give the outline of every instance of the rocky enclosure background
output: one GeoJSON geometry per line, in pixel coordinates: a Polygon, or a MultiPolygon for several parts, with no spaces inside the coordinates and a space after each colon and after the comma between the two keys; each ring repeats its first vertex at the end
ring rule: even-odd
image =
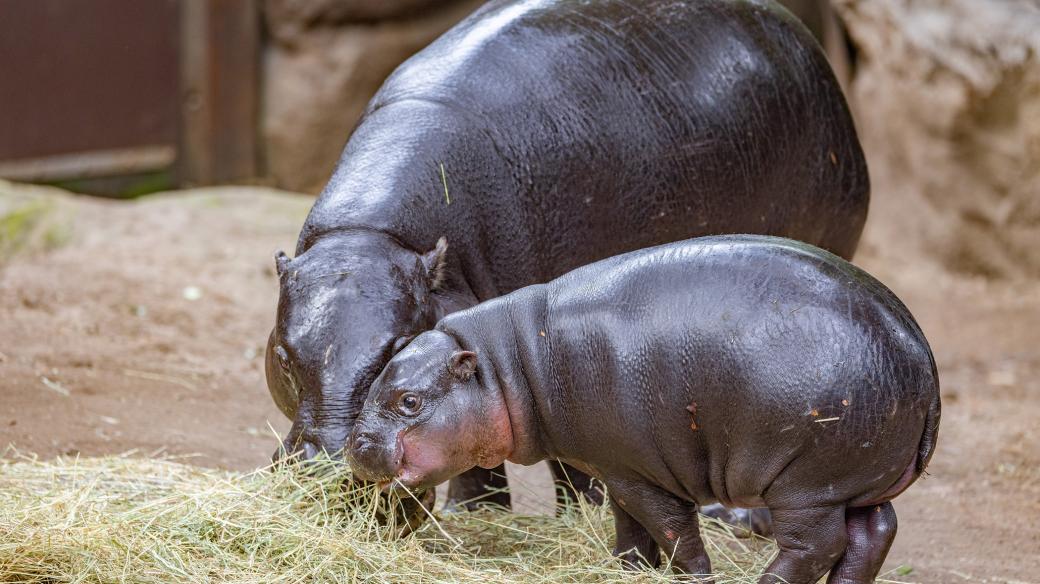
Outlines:
{"type": "Polygon", "coordinates": [[[906,247],[905,257],[925,256],[956,272],[996,278],[1040,277],[1040,80],[1040,0],[837,0],[835,4],[859,53],[850,94],[873,178],[872,218],[866,240],[898,243],[885,246],[890,254],[906,247]]]}
{"type": "Polygon", "coordinates": [[[268,171],[278,186],[291,190],[316,193],[324,186],[349,135],[369,100],[385,79],[399,64],[431,42],[482,4],[480,0],[266,0],[264,20],[269,35],[263,65],[262,128],[268,171]]]}

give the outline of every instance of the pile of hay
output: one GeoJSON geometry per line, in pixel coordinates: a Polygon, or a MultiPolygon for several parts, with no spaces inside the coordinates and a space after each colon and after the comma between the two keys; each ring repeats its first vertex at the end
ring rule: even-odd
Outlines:
{"type": "MultiPolygon", "coordinates": [[[[375,520],[379,500],[368,490],[346,489],[343,472],[330,463],[322,471],[306,478],[285,470],[240,474],[204,469],[172,461],[114,457],[42,461],[26,458],[0,460],[0,582],[324,582],[328,581],[429,582],[667,582],[667,572],[625,573],[609,554],[613,528],[607,509],[577,506],[561,517],[515,515],[492,510],[438,515],[409,538],[393,538],[394,527],[375,520]]],[[[707,522],[704,531],[719,583],[754,582],[776,549],[766,541],[738,540],[721,526],[707,522]]]]}

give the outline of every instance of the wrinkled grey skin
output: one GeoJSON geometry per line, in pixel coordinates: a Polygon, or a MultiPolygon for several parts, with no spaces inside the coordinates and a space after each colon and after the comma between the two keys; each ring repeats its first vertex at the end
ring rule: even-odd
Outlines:
{"type": "MultiPolygon", "coordinates": [[[[845,100],[821,50],[804,27],[778,5],[762,0],[669,0],[576,2],[559,0],[492,1],[400,67],[376,95],[346,147],[337,170],[303,226],[294,259],[278,256],[281,291],[276,322],[267,349],[267,381],[276,403],[294,422],[283,449],[306,459],[323,450],[336,454],[344,445],[372,381],[397,348],[448,314],[618,253],[704,234],[745,232],[783,235],[813,243],[850,258],[866,218],[869,188],[866,165],[845,100]],[[441,237],[448,246],[434,250],[441,237]]],[[[453,481],[448,494],[453,501],[464,501],[505,485],[503,476],[477,470],[453,481]]],[[[589,479],[573,469],[567,473],[582,491],[591,488],[589,479]]],[[[508,505],[507,493],[485,499],[508,505]]]]}
{"type": "Polygon", "coordinates": [[[814,583],[829,571],[829,583],[869,583],[877,576],[895,534],[895,515],[890,501],[922,474],[935,448],[940,412],[939,390],[934,360],[924,336],[905,306],[883,284],[836,256],[796,241],[760,236],[724,236],[695,239],[634,252],[580,268],[547,284],[532,286],[449,316],[398,353],[376,380],[352,435],[350,457],[356,474],[378,481],[396,480],[411,488],[427,488],[475,465],[491,467],[505,460],[526,464],[557,458],[589,472],[607,485],[618,532],[617,551],[629,564],[643,560],[657,566],[661,547],[678,571],[709,575],[710,565],[698,532],[697,506],[716,501],[728,506],[769,507],[780,553],[759,582],[814,583]]]}

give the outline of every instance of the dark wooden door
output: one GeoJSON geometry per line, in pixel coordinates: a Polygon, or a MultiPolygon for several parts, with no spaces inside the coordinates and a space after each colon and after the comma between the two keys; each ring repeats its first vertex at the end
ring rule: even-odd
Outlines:
{"type": "Polygon", "coordinates": [[[223,182],[256,175],[256,117],[259,29],[254,0],[0,0],[0,177],[48,182],[134,175],[159,175],[172,184],[223,182]]]}

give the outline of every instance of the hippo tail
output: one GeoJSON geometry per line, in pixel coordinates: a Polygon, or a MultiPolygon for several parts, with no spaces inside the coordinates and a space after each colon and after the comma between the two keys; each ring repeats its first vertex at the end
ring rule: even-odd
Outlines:
{"type": "Polygon", "coordinates": [[[937,372],[935,364],[933,359],[932,364],[932,395],[925,417],[925,423],[919,443],[915,459],[908,464],[904,472],[896,482],[877,497],[856,499],[851,502],[849,506],[858,507],[878,505],[889,501],[901,493],[917,480],[925,471],[934,453],[936,444],[941,413],[941,406],[937,372]]]}
{"type": "Polygon", "coordinates": [[[933,357],[932,362],[932,378],[934,389],[933,395],[926,414],[925,423],[920,443],[919,443],[915,469],[918,476],[924,472],[933,454],[936,446],[941,413],[941,404],[937,368],[933,357]]]}

